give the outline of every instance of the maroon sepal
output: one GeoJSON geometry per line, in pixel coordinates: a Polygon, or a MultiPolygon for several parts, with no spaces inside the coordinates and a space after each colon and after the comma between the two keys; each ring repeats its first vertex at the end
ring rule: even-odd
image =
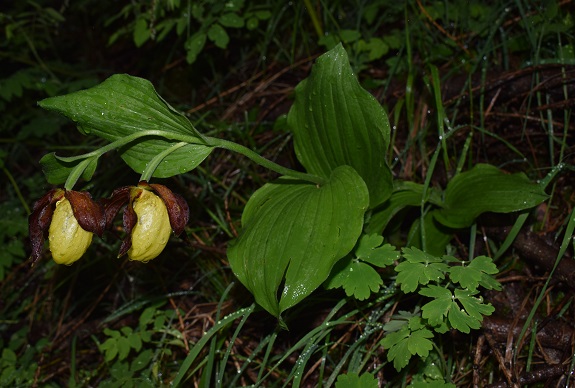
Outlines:
{"type": "Polygon", "coordinates": [[[121,257],[128,252],[132,245],[132,231],[137,222],[137,215],[133,207],[133,200],[137,197],[139,193],[133,195],[132,193],[137,190],[133,190],[129,196],[129,204],[125,208],[123,214],[123,225],[126,235],[120,247],[119,252],[117,257],[121,257]]]}
{"type": "Polygon", "coordinates": [[[81,192],[68,190],[64,193],[66,198],[70,202],[74,216],[82,228],[87,231],[94,233],[100,237],[101,237],[106,226],[106,220],[103,208],[101,204],[94,201],[88,192],[81,192]]]}
{"type": "Polygon", "coordinates": [[[130,199],[130,194],[131,186],[124,186],[113,191],[110,198],[100,200],[104,208],[105,218],[105,228],[108,229],[112,226],[113,221],[116,215],[120,211],[121,207],[128,203],[130,199]]]}
{"type": "Polygon", "coordinates": [[[43,244],[51,222],[54,208],[53,204],[62,198],[64,194],[63,189],[52,189],[35,203],[33,206],[33,210],[29,217],[29,236],[31,248],[31,254],[32,266],[39,259],[42,253],[43,244]]]}
{"type": "Polygon", "coordinates": [[[189,220],[189,207],[184,198],[179,195],[174,193],[165,186],[158,184],[152,184],[150,185],[153,189],[160,197],[166,205],[171,226],[176,236],[178,236],[183,232],[185,227],[189,220]]]}

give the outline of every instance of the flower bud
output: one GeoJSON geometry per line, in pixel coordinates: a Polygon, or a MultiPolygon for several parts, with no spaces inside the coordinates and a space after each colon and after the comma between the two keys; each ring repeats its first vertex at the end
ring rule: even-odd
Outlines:
{"type": "Polygon", "coordinates": [[[86,251],[91,243],[92,239],[93,233],[87,231],[82,228],[75,217],[69,200],[64,197],[56,203],[49,229],[49,247],[54,261],[59,264],[70,265],[79,259],[86,251]]]}
{"type": "Polygon", "coordinates": [[[172,231],[166,205],[162,199],[150,191],[143,189],[139,189],[141,193],[133,200],[133,209],[137,217],[137,222],[132,230],[131,237],[132,243],[130,248],[127,253],[130,260],[146,262],[158,256],[164,249],[168,241],[172,231]]]}

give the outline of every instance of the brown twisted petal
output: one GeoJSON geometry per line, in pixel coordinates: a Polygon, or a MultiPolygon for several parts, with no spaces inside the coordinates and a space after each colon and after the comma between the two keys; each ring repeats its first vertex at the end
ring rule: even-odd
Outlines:
{"type": "Polygon", "coordinates": [[[120,208],[126,204],[130,201],[130,192],[132,188],[131,186],[124,186],[113,191],[109,199],[100,199],[103,206],[105,215],[105,228],[107,229],[111,227],[114,219],[120,208]]]}
{"type": "Polygon", "coordinates": [[[176,236],[181,234],[189,220],[189,207],[184,198],[179,195],[174,193],[165,186],[158,184],[151,184],[151,186],[154,190],[162,199],[166,205],[171,226],[176,236]]]}
{"type": "Polygon", "coordinates": [[[31,248],[31,254],[30,258],[33,264],[40,258],[42,251],[44,240],[52,219],[53,211],[53,204],[62,198],[64,194],[63,189],[52,189],[35,203],[33,207],[33,210],[29,217],[29,236],[31,248]]]}
{"type": "Polygon", "coordinates": [[[125,208],[123,214],[123,226],[126,233],[126,236],[122,242],[119,250],[118,257],[122,256],[128,252],[132,245],[132,231],[137,222],[137,216],[135,211],[133,208],[133,203],[134,199],[138,197],[142,190],[132,187],[128,187],[129,191],[127,192],[129,204],[125,208]]]}
{"type": "Polygon", "coordinates": [[[79,225],[85,230],[96,234],[101,237],[104,231],[106,224],[106,219],[102,205],[94,201],[88,192],[81,192],[68,190],[64,193],[66,198],[70,202],[74,216],[78,222],[79,225]]]}

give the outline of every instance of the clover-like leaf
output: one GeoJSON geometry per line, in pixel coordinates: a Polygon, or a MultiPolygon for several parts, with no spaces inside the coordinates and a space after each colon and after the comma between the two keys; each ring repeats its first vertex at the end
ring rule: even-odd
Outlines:
{"type": "Polygon", "coordinates": [[[391,319],[383,326],[383,330],[387,332],[391,332],[400,330],[404,326],[409,324],[411,329],[416,329],[419,327],[413,327],[410,325],[417,325],[411,321],[415,318],[421,320],[421,316],[420,311],[418,306],[416,306],[415,310],[412,312],[401,310],[396,314],[392,315],[391,319]]]}
{"type": "Polygon", "coordinates": [[[334,267],[335,275],[329,278],[325,284],[327,289],[342,287],[345,291],[347,296],[353,296],[359,300],[364,300],[368,298],[372,292],[377,292],[383,283],[382,279],[375,269],[369,265],[361,262],[348,256],[348,258],[340,260],[334,267]]]}
{"type": "Polygon", "coordinates": [[[470,332],[470,329],[480,329],[480,321],[473,317],[469,315],[462,309],[458,308],[457,304],[454,302],[452,307],[448,313],[448,317],[450,325],[455,329],[467,334],[470,332]]]}
{"type": "Polygon", "coordinates": [[[379,267],[384,267],[392,264],[395,260],[399,259],[399,253],[395,248],[395,247],[389,244],[382,245],[383,241],[383,237],[376,234],[369,235],[363,235],[360,239],[357,247],[354,252],[355,255],[358,259],[379,267]]]}
{"type": "Polygon", "coordinates": [[[474,295],[478,294],[478,291],[474,291],[457,289],[455,291],[455,297],[463,306],[466,312],[472,317],[481,322],[484,316],[490,316],[494,311],[494,307],[490,304],[484,304],[482,297],[477,297],[474,295]]]}
{"type": "Polygon", "coordinates": [[[464,288],[471,290],[476,290],[480,284],[489,287],[489,289],[494,289],[500,290],[502,286],[497,282],[490,282],[487,278],[491,278],[491,275],[498,273],[498,270],[491,258],[484,256],[480,256],[475,258],[467,265],[454,266],[450,268],[450,278],[453,282],[458,283],[464,288]]]}
{"type": "Polygon", "coordinates": [[[479,285],[489,290],[495,290],[500,291],[502,288],[501,283],[500,283],[492,276],[485,273],[484,273],[479,283],[479,285]]]}
{"type": "Polygon", "coordinates": [[[288,115],[288,124],[294,135],[294,145],[298,159],[308,172],[323,177],[329,177],[332,171],[339,166],[346,165],[353,167],[363,179],[368,187],[370,198],[370,207],[374,207],[386,200],[392,193],[392,175],[386,160],[387,149],[390,141],[390,124],[386,113],[381,105],[369,92],[362,88],[352,70],[345,49],[340,44],[319,58],[313,68],[310,76],[296,87],[294,104],[288,115]]]}
{"type": "Polygon", "coordinates": [[[408,339],[411,333],[406,324],[400,330],[386,334],[384,338],[379,342],[385,349],[389,349],[387,356],[388,361],[393,361],[395,369],[399,371],[407,365],[412,355],[408,347],[408,339]]]}
{"type": "Polygon", "coordinates": [[[224,28],[220,24],[214,23],[216,24],[212,24],[208,30],[207,35],[210,40],[213,41],[216,46],[220,48],[225,49],[228,44],[230,39],[228,34],[224,28]]]}
{"type": "MultiPolygon", "coordinates": [[[[157,136],[140,137],[119,149],[120,155],[129,166],[140,174],[149,162],[157,155],[171,147],[180,140],[166,140],[168,136],[186,137],[188,144],[167,155],[154,172],[154,177],[168,177],[190,171],[199,165],[211,152],[213,148],[205,144],[201,135],[184,115],[178,112],[159,96],[150,82],[144,79],[123,74],[118,74],[112,76],[97,86],[65,95],[44,99],[38,103],[43,108],[60,113],[74,121],[82,133],[95,135],[111,142],[148,130],[157,131],[157,136]]],[[[66,173],[59,174],[54,170],[58,167],[66,168],[73,167],[61,162],[59,167],[53,158],[47,158],[44,168],[51,167],[52,183],[63,183],[62,178],[66,173]]]]}
{"type": "Polygon", "coordinates": [[[360,376],[356,373],[348,373],[343,375],[339,375],[336,381],[335,386],[337,388],[378,388],[378,381],[373,375],[369,373],[365,373],[360,376]]]}
{"type": "Polygon", "coordinates": [[[327,289],[342,287],[348,296],[353,296],[360,301],[368,298],[372,292],[377,292],[383,283],[382,279],[375,269],[366,263],[380,267],[384,267],[391,264],[399,258],[399,253],[391,244],[383,244],[383,237],[375,234],[370,235],[362,235],[359,240],[352,254],[338,262],[334,267],[328,279],[325,283],[327,289]]]}
{"type": "Polygon", "coordinates": [[[411,334],[408,338],[408,349],[412,355],[417,354],[422,357],[427,357],[430,351],[433,347],[433,342],[428,339],[433,338],[433,334],[430,330],[426,329],[417,329],[419,330],[412,331],[411,334]]]}
{"type": "Polygon", "coordinates": [[[445,278],[445,274],[449,268],[441,259],[420,250],[417,248],[414,247],[410,248],[402,248],[402,254],[406,260],[399,264],[394,270],[399,273],[396,280],[401,286],[402,292],[412,292],[416,290],[419,285],[425,285],[432,281],[437,281],[445,278]]]}
{"type": "Polygon", "coordinates": [[[433,298],[433,300],[422,306],[422,317],[427,320],[433,326],[438,326],[443,322],[444,318],[454,306],[457,308],[457,304],[453,300],[453,295],[450,290],[436,285],[431,285],[420,289],[419,294],[433,298]]]}
{"type": "Polygon", "coordinates": [[[393,361],[395,367],[398,371],[407,365],[411,357],[416,354],[423,358],[427,357],[433,348],[433,343],[430,339],[434,336],[432,332],[426,328],[420,316],[411,317],[408,324],[401,326],[400,330],[386,333],[385,337],[379,342],[383,347],[389,350],[387,357],[388,361],[393,361]]]}
{"type": "Polygon", "coordinates": [[[362,229],[364,214],[369,202],[369,196],[366,185],[354,169],[348,166],[341,166],[334,170],[328,182],[320,187],[294,179],[284,178],[264,186],[251,196],[242,216],[242,231],[239,236],[229,247],[228,256],[232,269],[238,278],[252,293],[258,303],[273,315],[278,316],[286,309],[298,303],[325,281],[335,263],[349,253],[356,243],[362,229]]]}
{"type": "Polygon", "coordinates": [[[490,304],[485,305],[481,299],[474,296],[479,292],[475,291],[456,289],[453,293],[449,290],[439,286],[431,285],[420,290],[420,294],[435,299],[422,306],[422,317],[427,320],[433,326],[439,326],[447,316],[450,326],[464,333],[469,333],[471,329],[479,329],[484,315],[489,315],[495,310],[490,304]],[[464,308],[459,307],[458,300],[464,308]]]}

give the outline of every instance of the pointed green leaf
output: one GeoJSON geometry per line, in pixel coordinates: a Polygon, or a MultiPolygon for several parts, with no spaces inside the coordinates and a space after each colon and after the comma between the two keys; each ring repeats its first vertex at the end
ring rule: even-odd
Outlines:
{"type": "MultiPolygon", "coordinates": [[[[114,75],[95,87],[66,95],[44,99],[38,103],[43,108],[58,112],[76,122],[81,132],[103,138],[111,142],[142,131],[149,130],[161,131],[166,136],[187,136],[186,141],[197,143],[184,146],[171,153],[160,163],[153,176],[158,177],[168,177],[189,171],[196,167],[210,154],[212,147],[204,146],[201,134],[195,129],[187,118],[173,108],[158,95],[149,81],[127,75],[114,75]]],[[[173,145],[180,140],[166,140],[160,137],[140,137],[119,150],[124,161],[137,172],[141,173],[152,158],[173,145]]]]}
{"type": "Polygon", "coordinates": [[[296,304],[318,287],[328,276],[334,264],[352,250],[362,230],[364,213],[368,205],[369,198],[366,186],[360,176],[350,166],[341,166],[333,171],[328,183],[320,187],[288,178],[283,178],[262,187],[250,198],[242,216],[243,229],[240,235],[229,247],[228,256],[232,269],[241,282],[251,291],[258,303],[273,315],[278,316],[286,309],[296,304]]]}
{"type": "Polygon", "coordinates": [[[361,87],[350,67],[347,54],[340,44],[318,59],[309,77],[297,86],[295,102],[288,115],[288,124],[294,134],[295,151],[299,160],[308,172],[327,178],[335,168],[342,165],[352,166],[364,180],[369,190],[370,198],[370,208],[380,204],[390,196],[392,188],[392,176],[385,159],[389,144],[390,126],[386,113],[374,97],[361,87]]]}
{"type": "Polygon", "coordinates": [[[435,214],[436,219],[443,224],[451,228],[464,228],[470,226],[479,215],[485,212],[496,212],[505,213],[523,210],[537,205],[547,199],[548,197],[541,186],[530,181],[524,173],[507,174],[496,167],[485,164],[478,164],[473,169],[459,174],[450,181],[446,189],[443,209],[435,214]]]}

